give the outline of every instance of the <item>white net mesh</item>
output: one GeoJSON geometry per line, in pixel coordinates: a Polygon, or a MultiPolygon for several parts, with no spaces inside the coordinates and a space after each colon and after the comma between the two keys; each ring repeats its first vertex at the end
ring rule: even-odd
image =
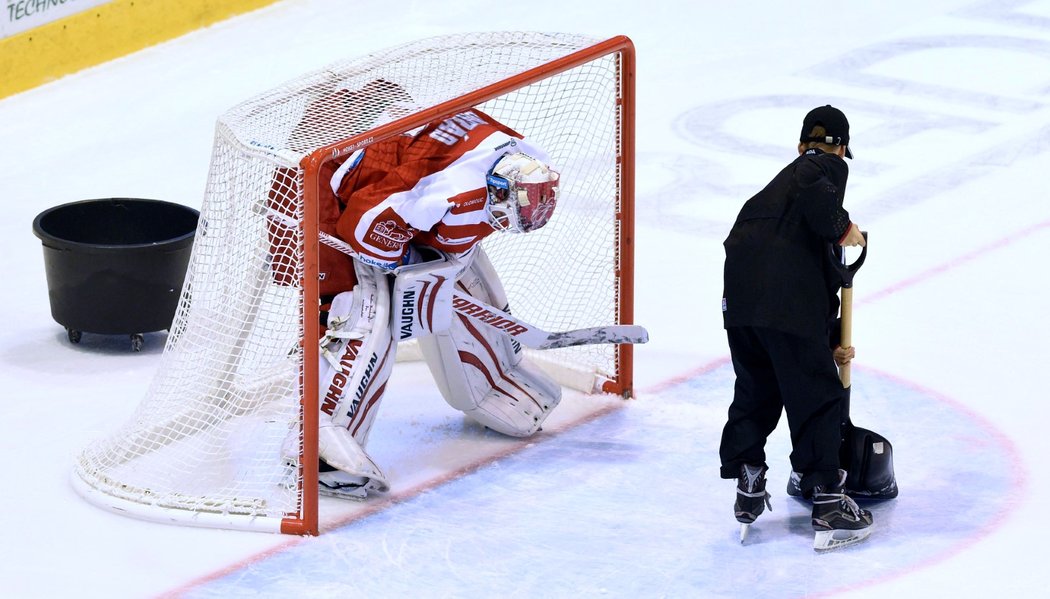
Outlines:
{"type": "MultiPolygon", "coordinates": [[[[445,103],[594,45],[596,40],[572,35],[525,33],[489,33],[433,38],[330,66],[240,104],[220,117],[198,232],[181,301],[157,375],[132,419],[113,435],[85,449],[76,463],[77,487],[103,504],[137,503],[162,512],[171,520],[170,511],[279,519],[297,517],[303,508],[298,471],[284,466],[280,450],[291,430],[293,450],[299,442],[304,345],[304,319],[318,320],[317,306],[304,306],[302,281],[307,247],[297,223],[304,215],[304,157],[369,130],[387,100],[406,101],[406,91],[416,111],[445,103]],[[354,102],[352,91],[371,85],[378,103],[354,102]],[[275,224],[267,212],[277,211],[294,224],[275,224]],[[335,97],[339,102],[317,112],[319,99],[335,97]]],[[[619,294],[620,134],[620,63],[614,52],[517,89],[497,90],[477,107],[546,148],[561,176],[561,197],[555,215],[545,228],[527,235],[490,235],[483,244],[501,276],[515,314],[549,332],[617,323],[619,294]]],[[[583,379],[574,385],[587,388],[618,375],[615,346],[595,345],[549,351],[532,359],[583,379]]]]}

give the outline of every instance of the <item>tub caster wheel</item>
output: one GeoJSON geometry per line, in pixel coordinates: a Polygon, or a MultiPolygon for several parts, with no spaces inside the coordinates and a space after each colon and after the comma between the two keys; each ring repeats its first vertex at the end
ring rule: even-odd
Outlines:
{"type": "Polygon", "coordinates": [[[67,336],[70,342],[74,344],[78,344],[81,340],[82,336],[82,332],[81,331],[69,328],[67,331],[67,336]]]}
{"type": "Polygon", "coordinates": [[[131,342],[132,351],[137,352],[141,351],[144,343],[144,335],[136,333],[130,336],[131,342]]]}

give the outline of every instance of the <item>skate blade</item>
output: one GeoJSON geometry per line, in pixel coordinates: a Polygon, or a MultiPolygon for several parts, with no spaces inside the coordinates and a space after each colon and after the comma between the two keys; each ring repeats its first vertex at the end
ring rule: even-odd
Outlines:
{"type": "Polygon", "coordinates": [[[740,544],[744,544],[748,536],[749,531],[750,527],[750,524],[742,523],[740,527],[740,544]]]}
{"type": "Polygon", "coordinates": [[[347,499],[355,501],[363,501],[367,498],[368,490],[364,487],[351,487],[333,488],[320,484],[319,487],[319,494],[323,496],[332,497],[343,499],[347,499]]]}
{"type": "Polygon", "coordinates": [[[822,530],[815,533],[813,548],[817,551],[829,551],[858,543],[866,539],[872,533],[870,525],[868,528],[857,530],[822,530]]]}

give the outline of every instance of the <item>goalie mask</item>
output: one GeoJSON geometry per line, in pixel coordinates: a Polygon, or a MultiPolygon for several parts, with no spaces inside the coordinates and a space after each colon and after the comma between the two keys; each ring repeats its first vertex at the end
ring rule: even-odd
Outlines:
{"type": "Polygon", "coordinates": [[[487,210],[490,225],[496,230],[523,233],[539,229],[547,223],[554,211],[557,202],[559,174],[541,162],[523,153],[519,152],[507,154],[498,159],[486,177],[488,201],[487,210]]]}

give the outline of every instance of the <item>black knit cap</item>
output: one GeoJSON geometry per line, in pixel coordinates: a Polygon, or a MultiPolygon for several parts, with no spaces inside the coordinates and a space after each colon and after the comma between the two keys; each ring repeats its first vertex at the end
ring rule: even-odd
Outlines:
{"type": "Polygon", "coordinates": [[[849,122],[842,111],[829,105],[813,108],[805,117],[800,136],[800,142],[816,142],[834,145],[846,146],[845,157],[852,159],[853,155],[849,147],[849,122]],[[808,134],[818,125],[824,127],[827,136],[819,137],[812,137],[808,134]]]}

